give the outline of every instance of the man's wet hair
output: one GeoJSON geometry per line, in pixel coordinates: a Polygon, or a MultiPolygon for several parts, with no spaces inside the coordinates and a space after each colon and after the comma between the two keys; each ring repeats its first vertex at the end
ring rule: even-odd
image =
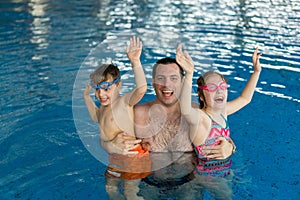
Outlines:
{"type": "Polygon", "coordinates": [[[182,67],[177,62],[175,58],[167,57],[160,59],[154,64],[152,73],[152,77],[155,78],[156,74],[156,70],[158,65],[162,64],[163,65],[172,64],[174,63],[179,67],[181,78],[185,77],[184,76],[184,71],[182,67]]]}

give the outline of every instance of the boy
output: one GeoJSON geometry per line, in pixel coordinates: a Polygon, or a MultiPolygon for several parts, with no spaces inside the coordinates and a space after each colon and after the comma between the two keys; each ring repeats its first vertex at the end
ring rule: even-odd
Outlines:
{"type": "Polygon", "coordinates": [[[84,94],[85,102],[92,120],[99,123],[101,144],[109,153],[113,152],[110,156],[110,164],[107,169],[105,174],[106,178],[106,190],[110,199],[119,199],[123,197],[119,192],[118,187],[122,180],[124,180],[124,193],[127,199],[143,199],[142,197],[138,197],[137,193],[139,190],[138,185],[141,179],[148,175],[150,168],[149,152],[147,150],[143,150],[140,145],[135,148],[133,152],[128,151],[126,147],[122,148],[113,146],[111,142],[118,134],[124,132],[129,133],[130,137],[135,138],[134,129],[133,110],[133,106],[141,100],[147,89],[147,85],[145,75],[140,61],[140,57],[142,49],[142,42],[134,36],[130,40],[130,45],[125,49],[133,69],[136,83],[136,87],[130,92],[120,96],[120,91],[122,84],[120,80],[120,71],[114,64],[104,64],[98,67],[90,76],[91,82],[96,85],[95,96],[101,105],[99,109],[95,104],[90,96],[91,86],[87,85],[84,94]]]}

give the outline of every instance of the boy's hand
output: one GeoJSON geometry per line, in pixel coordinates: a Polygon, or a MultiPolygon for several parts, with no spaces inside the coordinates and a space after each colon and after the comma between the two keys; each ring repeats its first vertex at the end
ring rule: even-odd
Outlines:
{"type": "Polygon", "coordinates": [[[187,74],[192,74],[194,70],[194,64],[192,59],[188,53],[187,51],[183,51],[182,53],[182,46],[183,45],[179,44],[176,50],[176,60],[181,67],[185,70],[187,74]]]}
{"type": "Polygon", "coordinates": [[[137,36],[132,36],[130,39],[130,43],[127,47],[126,49],[126,53],[128,57],[131,62],[138,61],[140,60],[140,56],[142,51],[142,43],[139,38],[135,37],[137,36]]]}
{"type": "Polygon", "coordinates": [[[260,53],[258,53],[258,47],[257,47],[254,52],[252,56],[252,62],[254,67],[254,71],[256,72],[260,72],[262,70],[259,59],[262,54],[260,53]]]}
{"type": "Polygon", "coordinates": [[[84,91],[84,96],[90,96],[90,92],[92,87],[88,84],[87,83],[84,91]]]}

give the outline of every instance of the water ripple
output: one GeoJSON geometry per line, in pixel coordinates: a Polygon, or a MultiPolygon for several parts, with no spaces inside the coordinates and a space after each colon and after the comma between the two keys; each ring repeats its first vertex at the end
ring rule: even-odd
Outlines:
{"type": "MultiPolygon", "coordinates": [[[[63,1],[31,0],[29,1],[9,1],[1,2],[0,15],[0,69],[1,91],[0,127],[1,163],[4,165],[0,180],[1,192],[7,194],[6,198],[38,199],[47,194],[55,199],[74,199],[76,195],[71,188],[77,183],[84,184],[88,182],[86,177],[93,177],[88,169],[82,169],[82,159],[91,161],[79,140],[73,123],[71,95],[77,72],[82,63],[83,73],[74,88],[78,93],[77,98],[82,100],[82,92],[90,72],[102,61],[114,60],[120,67],[123,74],[124,88],[122,92],[128,91],[133,85],[133,77],[129,63],[125,53],[125,47],[129,37],[134,34],[140,36],[144,45],[142,60],[149,85],[146,98],[153,98],[154,92],[151,86],[151,76],[152,66],[157,59],[167,56],[175,56],[176,45],[182,42],[184,49],[189,51],[196,64],[196,71],[194,80],[205,71],[209,69],[219,69],[230,81],[229,95],[235,95],[240,93],[253,70],[251,59],[252,52],[257,45],[263,54],[261,61],[263,69],[256,91],[256,96],[264,106],[264,116],[269,106],[283,108],[280,112],[269,117],[271,121],[288,113],[299,114],[300,58],[300,32],[299,28],[300,18],[300,5],[298,0],[279,1],[259,0],[240,1],[224,0],[220,1],[156,0],[126,1],[95,0],[89,1],[75,0],[71,2],[63,1]],[[59,169],[65,165],[70,166],[78,161],[78,168],[59,169]],[[90,51],[96,55],[90,60],[84,60],[90,51]],[[61,192],[65,190],[70,192],[66,195],[61,192]],[[289,107],[292,111],[285,111],[289,107]]],[[[263,140],[269,142],[280,131],[293,130],[298,126],[295,121],[284,130],[279,126],[275,132],[263,129],[266,125],[257,129],[253,126],[252,132],[261,133],[261,130],[271,135],[263,140]]],[[[242,157],[238,157],[242,163],[237,172],[243,174],[249,161],[242,157]]],[[[256,189],[251,193],[244,188],[245,198],[255,197],[256,189]]],[[[238,181],[248,186],[253,182],[250,177],[238,181]]],[[[94,129],[88,129],[84,134],[96,137],[94,129]]],[[[85,130],[93,125],[84,122],[85,130]]],[[[247,115],[245,121],[245,128],[249,125],[247,115]]],[[[77,114],[82,117],[85,113],[81,110],[77,114]]],[[[287,147],[300,145],[291,142],[287,147]]],[[[255,139],[257,142],[262,135],[258,134],[255,139]]],[[[99,182],[103,181],[102,173],[99,177],[99,182]]],[[[249,152],[258,154],[263,161],[260,152],[249,152]]],[[[294,120],[293,116],[284,118],[294,120]]],[[[261,125],[255,121],[250,124],[261,125]]],[[[287,188],[296,188],[296,184],[287,188]]],[[[287,135],[279,135],[287,139],[287,135]]],[[[273,113],[278,111],[273,108],[273,113]]],[[[261,118],[261,114],[255,118],[261,118]]],[[[279,155],[271,155],[275,158],[279,155]]]]}

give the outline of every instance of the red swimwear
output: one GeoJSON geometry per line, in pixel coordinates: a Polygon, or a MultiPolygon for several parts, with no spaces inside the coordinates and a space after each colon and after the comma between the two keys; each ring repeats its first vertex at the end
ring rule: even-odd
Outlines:
{"type": "Polygon", "coordinates": [[[221,115],[223,119],[224,119],[226,123],[226,127],[224,128],[219,124],[215,121],[206,113],[208,115],[212,122],[211,130],[209,135],[207,139],[206,140],[204,145],[200,145],[195,147],[197,155],[198,155],[198,160],[197,173],[203,175],[207,175],[214,176],[223,177],[229,174],[232,163],[231,159],[227,159],[219,160],[206,158],[205,154],[202,150],[204,146],[208,145],[209,146],[214,146],[219,144],[219,142],[215,140],[221,137],[223,137],[228,140],[229,140],[230,135],[230,131],[226,118],[222,115],[221,115]]]}
{"type": "Polygon", "coordinates": [[[130,151],[138,151],[139,153],[135,155],[133,155],[111,154],[109,158],[110,164],[107,169],[104,175],[108,178],[120,178],[126,180],[132,180],[144,178],[148,176],[151,172],[151,162],[149,152],[148,150],[143,149],[141,145],[138,146],[138,147],[130,151]]]}

